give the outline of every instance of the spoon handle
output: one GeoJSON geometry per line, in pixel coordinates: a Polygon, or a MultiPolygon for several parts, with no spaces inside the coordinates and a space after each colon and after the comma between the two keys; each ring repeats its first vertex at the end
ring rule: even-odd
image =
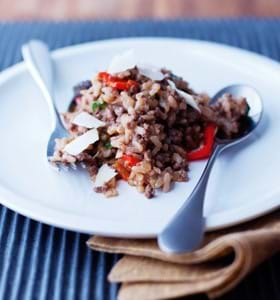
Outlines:
{"type": "Polygon", "coordinates": [[[50,53],[48,48],[46,44],[38,40],[31,40],[26,44],[22,46],[22,55],[29,71],[35,81],[39,87],[48,105],[49,110],[51,114],[52,120],[52,125],[53,129],[60,125],[60,118],[58,113],[54,102],[53,91],[53,76],[52,61],[50,53]]]}
{"type": "Polygon", "coordinates": [[[216,158],[224,146],[216,144],[214,147],[211,157],[210,157],[201,177],[193,191],[187,200],[158,237],[158,244],[161,250],[166,251],[164,252],[178,253],[191,251],[198,247],[202,240],[204,235],[205,223],[205,219],[203,216],[203,207],[206,189],[208,180],[211,170],[216,158]]]}

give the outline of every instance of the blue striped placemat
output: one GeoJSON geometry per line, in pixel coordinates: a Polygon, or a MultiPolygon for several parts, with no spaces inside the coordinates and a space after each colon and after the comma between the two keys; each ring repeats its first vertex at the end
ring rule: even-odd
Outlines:
{"type": "MultiPolygon", "coordinates": [[[[107,283],[106,277],[111,267],[117,261],[118,256],[95,252],[88,249],[85,244],[88,236],[44,225],[19,215],[0,205],[0,300],[19,299],[97,299],[116,299],[117,285],[107,283]]],[[[115,22],[100,22],[28,23],[0,23],[0,71],[21,60],[20,49],[22,44],[32,38],[38,38],[43,40],[53,49],[74,44],[110,38],[140,36],[159,36],[189,38],[214,41],[231,45],[257,52],[280,61],[280,20],[239,19],[241,20],[196,20],[115,22]]],[[[235,289],[221,299],[258,299],[267,300],[280,299],[280,288],[278,284],[280,276],[280,254],[261,266],[235,289]]],[[[206,299],[202,295],[190,299],[206,299]]]]}

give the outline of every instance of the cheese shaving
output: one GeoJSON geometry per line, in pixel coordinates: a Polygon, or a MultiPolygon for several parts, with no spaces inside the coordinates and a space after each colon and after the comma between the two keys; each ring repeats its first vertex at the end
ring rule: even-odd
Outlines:
{"type": "Polygon", "coordinates": [[[74,124],[83,127],[90,128],[88,129],[95,128],[103,127],[107,124],[105,122],[101,121],[95,117],[90,114],[86,112],[82,112],[76,116],[72,122],[74,124]]]}
{"type": "Polygon", "coordinates": [[[158,68],[155,67],[147,64],[145,64],[138,62],[135,53],[134,49],[130,49],[121,54],[117,55],[114,57],[109,65],[108,70],[107,68],[108,73],[113,74],[119,73],[133,68],[137,66],[140,73],[145,76],[155,81],[160,81],[164,79],[165,77],[158,68]]]}
{"type": "Polygon", "coordinates": [[[106,164],[103,164],[99,169],[97,174],[96,177],[94,185],[96,187],[101,187],[106,183],[116,176],[117,174],[117,173],[114,169],[110,167],[106,164]]]}
{"type": "Polygon", "coordinates": [[[107,70],[109,74],[114,74],[126,71],[126,70],[134,68],[137,64],[137,61],[135,53],[133,49],[129,50],[128,50],[121,54],[114,56],[107,70]]]}
{"type": "Polygon", "coordinates": [[[83,151],[88,148],[88,146],[94,143],[99,140],[98,132],[96,128],[93,129],[92,129],[83,134],[84,135],[79,136],[65,146],[64,151],[71,155],[75,155],[74,156],[79,154],[83,151]]]}
{"type": "Polygon", "coordinates": [[[171,88],[175,90],[180,96],[184,98],[187,104],[188,104],[195,109],[200,112],[200,107],[199,109],[198,105],[193,96],[177,88],[174,82],[170,80],[168,80],[168,82],[171,88]]]}
{"type": "Polygon", "coordinates": [[[139,72],[146,77],[147,77],[155,81],[160,81],[164,79],[165,77],[164,75],[160,70],[153,66],[143,65],[139,64],[141,65],[137,65],[139,72]]]}

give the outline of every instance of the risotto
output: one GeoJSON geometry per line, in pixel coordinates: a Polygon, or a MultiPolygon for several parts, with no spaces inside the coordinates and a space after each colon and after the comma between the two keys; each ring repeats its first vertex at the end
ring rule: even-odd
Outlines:
{"type": "Polygon", "coordinates": [[[148,198],[152,198],[157,190],[168,192],[174,183],[188,181],[188,175],[189,163],[194,160],[205,159],[211,154],[212,149],[217,132],[227,138],[233,137],[239,133],[242,119],[247,116],[249,108],[245,98],[235,99],[227,93],[213,105],[208,104],[210,99],[206,94],[200,94],[191,89],[188,83],[168,70],[135,66],[119,72],[100,72],[89,81],[84,81],[74,87],[74,104],[69,111],[62,114],[65,126],[69,132],[69,136],[56,140],[54,155],[51,159],[53,163],[73,164],[82,163],[86,168],[93,181],[93,187],[96,193],[103,193],[108,197],[117,195],[117,180],[124,180],[148,198]]]}

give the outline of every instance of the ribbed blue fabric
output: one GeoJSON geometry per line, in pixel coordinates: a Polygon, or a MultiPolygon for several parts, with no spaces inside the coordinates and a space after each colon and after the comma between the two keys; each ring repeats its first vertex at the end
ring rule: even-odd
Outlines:
{"type": "MultiPolygon", "coordinates": [[[[38,299],[42,300],[57,299],[106,299],[115,300],[117,291],[117,285],[107,283],[106,277],[110,269],[118,259],[118,255],[110,255],[89,250],[85,243],[89,236],[47,226],[19,215],[0,205],[0,300],[19,299],[38,299]]],[[[44,40],[53,49],[73,44],[110,38],[140,36],[159,36],[189,38],[214,41],[243,48],[263,54],[276,60],[280,60],[280,20],[271,20],[241,19],[239,20],[195,20],[115,22],[76,22],[54,23],[0,23],[0,71],[21,60],[20,49],[22,44],[32,38],[38,38],[44,40]]],[[[261,266],[235,289],[221,299],[258,299],[267,300],[280,299],[280,289],[279,285],[280,271],[280,254],[261,266]]],[[[202,295],[192,299],[205,299],[202,295]]]]}

